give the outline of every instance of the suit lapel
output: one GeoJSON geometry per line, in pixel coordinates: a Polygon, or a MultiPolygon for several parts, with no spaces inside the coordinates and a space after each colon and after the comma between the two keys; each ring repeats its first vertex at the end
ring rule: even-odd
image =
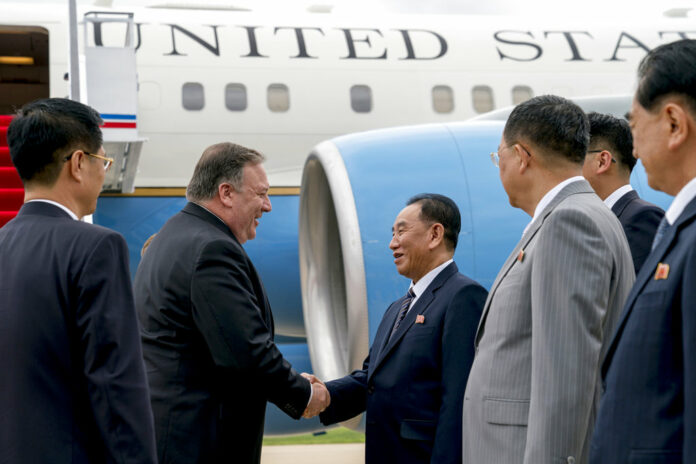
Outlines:
{"type": "MultiPolygon", "coordinates": [[[[375,372],[394,349],[414,323],[418,315],[425,314],[432,301],[434,300],[434,293],[453,275],[459,270],[454,262],[441,271],[409,310],[393,337],[389,338],[392,329],[401,304],[392,305],[395,309],[392,313],[388,315],[388,320],[392,322],[383,331],[381,343],[384,345],[379,352],[375,363],[368,375],[368,380],[373,376],[375,372]]],[[[403,301],[403,298],[398,301],[403,301]]]]}
{"type": "Polygon", "coordinates": [[[566,185],[552,200],[544,209],[538,218],[531,225],[522,237],[507,259],[496,278],[492,286],[486,301],[479,323],[476,335],[475,342],[477,345],[483,333],[483,328],[496,291],[502,281],[507,275],[517,261],[520,251],[524,250],[537,233],[542,226],[546,218],[555,208],[559,204],[564,200],[571,195],[581,193],[594,193],[587,181],[579,180],[566,185]]]}
{"type": "Polygon", "coordinates": [[[605,374],[619,339],[620,339],[623,329],[632,311],[635,301],[649,281],[653,279],[657,266],[663,259],[672,246],[679,233],[679,231],[687,222],[691,222],[696,216],[696,199],[692,199],[674,225],[669,227],[655,249],[650,254],[643,265],[629,294],[623,308],[623,312],[616,327],[604,361],[602,365],[602,375],[605,374]]]}

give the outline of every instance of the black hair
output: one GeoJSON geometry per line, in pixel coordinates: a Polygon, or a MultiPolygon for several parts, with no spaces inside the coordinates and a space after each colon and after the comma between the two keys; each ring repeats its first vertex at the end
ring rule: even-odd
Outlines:
{"type": "Polygon", "coordinates": [[[424,221],[432,223],[441,223],[444,229],[444,239],[448,249],[454,251],[456,248],[461,227],[461,219],[459,209],[453,200],[443,195],[431,193],[421,193],[410,198],[406,206],[419,203],[421,207],[420,218],[424,221]]]}
{"type": "Polygon", "coordinates": [[[630,128],[628,122],[608,114],[592,112],[587,115],[590,123],[590,133],[591,137],[590,146],[597,149],[606,149],[613,153],[622,167],[623,166],[631,172],[637,161],[633,156],[633,140],[630,128]]]}
{"type": "Polygon", "coordinates": [[[7,137],[11,159],[24,183],[37,183],[51,187],[58,178],[66,156],[78,149],[97,154],[102,145],[102,134],[100,127],[102,120],[98,112],[86,105],[72,100],[60,98],[50,98],[31,102],[20,109],[8,128],[7,137]]]}
{"type": "Polygon", "coordinates": [[[696,115],[696,40],[686,39],[670,43],[664,44],[650,51],[641,61],[638,68],[639,85],[636,94],[636,99],[645,110],[651,110],[665,97],[669,95],[679,95],[684,99],[692,113],[696,115]]]}
{"type": "Polygon", "coordinates": [[[561,155],[567,160],[577,164],[583,163],[589,142],[589,123],[585,114],[578,105],[562,97],[551,95],[544,95],[535,97],[516,106],[508,118],[504,131],[504,139],[509,144],[517,143],[522,138],[531,142],[535,145],[546,149],[553,154],[561,155]]]}

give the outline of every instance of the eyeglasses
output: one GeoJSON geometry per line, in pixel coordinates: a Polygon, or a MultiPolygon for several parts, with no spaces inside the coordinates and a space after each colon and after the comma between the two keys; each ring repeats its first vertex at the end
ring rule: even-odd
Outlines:
{"type": "MultiPolygon", "coordinates": [[[[86,155],[99,159],[103,160],[104,166],[104,171],[108,171],[112,165],[114,161],[114,159],[95,154],[90,153],[86,151],[82,150],[82,152],[86,155]]],[[[71,153],[70,155],[64,158],[64,162],[70,160],[73,154],[71,153]]]]}
{"type": "MultiPolygon", "coordinates": [[[[596,153],[600,153],[607,150],[602,149],[600,150],[589,150],[585,153],[587,154],[596,153]]],[[[611,161],[612,163],[616,163],[617,162],[612,155],[611,161]]]]}
{"type": "MultiPolygon", "coordinates": [[[[491,152],[489,156],[490,156],[491,160],[495,167],[499,168],[499,163],[500,159],[499,152],[491,152]]],[[[522,149],[527,153],[527,155],[531,157],[531,155],[529,152],[523,145],[519,144],[522,149]]]]}

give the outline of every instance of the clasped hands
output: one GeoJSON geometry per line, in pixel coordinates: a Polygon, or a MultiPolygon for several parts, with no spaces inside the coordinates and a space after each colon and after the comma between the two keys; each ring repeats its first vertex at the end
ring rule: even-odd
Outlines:
{"type": "Polygon", "coordinates": [[[309,419],[315,417],[326,409],[329,405],[331,400],[330,395],[324,383],[312,374],[304,373],[300,374],[308,380],[309,380],[312,388],[312,397],[310,402],[304,412],[302,417],[309,419]]]}

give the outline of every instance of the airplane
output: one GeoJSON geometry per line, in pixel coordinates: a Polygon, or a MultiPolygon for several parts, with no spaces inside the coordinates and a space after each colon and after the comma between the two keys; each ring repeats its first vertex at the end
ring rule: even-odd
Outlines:
{"type": "MultiPolygon", "coordinates": [[[[126,12],[132,16],[137,78],[137,113],[127,120],[104,118],[111,128],[135,128],[144,141],[131,194],[108,189],[101,197],[93,221],[121,232],[128,241],[132,274],[138,266],[141,244],[185,204],[184,190],[201,151],[209,145],[226,139],[264,152],[271,188],[273,212],[263,217],[258,238],[245,246],[266,284],[274,312],[280,349],[298,370],[315,371],[325,379],[342,375],[359,364],[382,312],[406,284],[385,256],[391,221],[409,195],[428,189],[454,196],[466,217],[457,258],[462,270],[489,286],[524,220],[502,200],[495,171],[472,154],[493,152],[499,140],[500,120],[453,123],[522,101],[549,92],[566,96],[625,94],[633,85],[637,63],[647,51],[659,44],[695,35],[689,18],[665,18],[647,23],[594,19],[591,24],[571,19],[546,24],[524,17],[418,15],[375,17],[308,13],[280,17],[199,4],[153,2],[150,6],[80,6],[78,15],[85,27],[80,47],[111,49],[123,42],[124,26],[108,16],[126,12]],[[341,190],[335,190],[330,179],[340,158],[346,169],[341,190]],[[434,162],[453,155],[455,146],[473,160],[434,162]],[[357,215],[360,229],[343,223],[357,215]],[[467,190],[457,190],[465,183],[453,173],[466,174],[467,190]],[[396,125],[402,129],[362,132],[396,125]],[[354,201],[355,214],[343,210],[354,201]],[[351,308],[367,308],[367,315],[351,308]]],[[[3,2],[0,26],[0,113],[9,113],[32,99],[68,95],[68,24],[65,3],[34,4],[3,2]]],[[[318,420],[295,422],[270,407],[266,434],[319,430],[318,420]]],[[[647,188],[637,173],[638,190],[645,196],[647,188]]],[[[114,90],[103,98],[119,99],[114,90]]],[[[106,70],[118,73],[118,63],[106,70]]]]}

